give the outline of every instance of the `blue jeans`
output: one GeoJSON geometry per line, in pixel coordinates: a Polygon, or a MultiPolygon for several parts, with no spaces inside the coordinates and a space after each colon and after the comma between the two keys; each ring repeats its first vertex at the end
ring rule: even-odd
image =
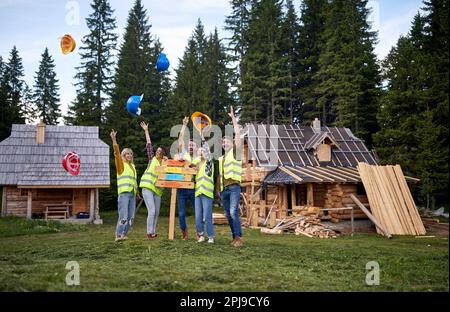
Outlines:
{"type": "Polygon", "coordinates": [[[214,238],[214,230],[212,217],[212,213],[213,199],[209,197],[202,194],[201,196],[195,197],[195,219],[197,230],[199,236],[204,236],[204,222],[206,225],[206,230],[208,238],[214,238]]]}
{"type": "Polygon", "coordinates": [[[127,235],[129,229],[133,222],[135,214],[136,202],[136,198],[134,192],[126,192],[118,195],[118,221],[116,229],[116,235],[127,235]]]}
{"type": "Polygon", "coordinates": [[[157,195],[151,190],[147,188],[143,188],[142,191],[143,197],[148,211],[147,222],[147,233],[150,234],[154,234],[156,233],[156,229],[157,221],[159,215],[161,203],[161,197],[157,195]]]}
{"type": "Polygon", "coordinates": [[[186,213],[187,201],[189,200],[195,212],[195,189],[178,189],[177,192],[177,200],[179,219],[179,224],[182,231],[186,230],[186,213]]]}
{"type": "Polygon", "coordinates": [[[223,208],[228,221],[229,225],[231,229],[233,239],[236,237],[242,237],[242,232],[241,225],[238,212],[239,208],[241,188],[239,184],[233,184],[223,190],[220,194],[223,208]]]}

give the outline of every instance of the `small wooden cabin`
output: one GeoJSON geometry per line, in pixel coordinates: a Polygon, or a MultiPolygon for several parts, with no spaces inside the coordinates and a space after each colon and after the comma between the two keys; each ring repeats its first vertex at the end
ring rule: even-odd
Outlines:
{"type": "Polygon", "coordinates": [[[243,131],[244,144],[243,151],[243,200],[249,224],[255,226],[268,219],[282,219],[290,215],[310,211],[321,211],[322,219],[332,219],[337,222],[343,219],[350,219],[352,209],[334,209],[338,208],[353,208],[354,218],[366,218],[366,216],[350,198],[350,194],[355,194],[364,205],[369,207],[368,199],[357,169],[358,162],[364,162],[373,165],[378,164],[374,154],[369,151],[362,140],[354,136],[348,128],[328,127],[321,127],[320,121],[316,119],[312,126],[247,124],[243,131]]]}
{"type": "Polygon", "coordinates": [[[93,222],[97,224],[103,223],[99,215],[99,189],[110,187],[109,154],[109,146],[99,139],[99,127],[71,126],[48,126],[41,122],[37,125],[25,125],[13,124],[10,137],[0,143],[0,185],[2,189],[2,197],[1,216],[8,216],[12,215],[32,218],[59,219],[65,221],[81,223],[93,222]],[[70,152],[76,152],[80,158],[80,171],[78,175],[72,175],[63,168],[62,161],[65,155],[70,152]]]}

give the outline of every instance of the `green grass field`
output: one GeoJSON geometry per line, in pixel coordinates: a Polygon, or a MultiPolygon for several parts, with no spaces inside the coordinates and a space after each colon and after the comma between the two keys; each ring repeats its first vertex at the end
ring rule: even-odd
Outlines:
{"type": "MultiPolygon", "coordinates": [[[[176,227],[176,239],[172,241],[167,240],[168,218],[160,218],[158,226],[160,237],[149,242],[145,236],[145,211],[141,210],[137,218],[135,227],[130,231],[129,240],[119,243],[114,243],[114,231],[117,213],[109,212],[102,213],[105,225],[73,226],[43,225],[37,221],[32,224],[12,218],[0,218],[0,291],[7,291],[449,291],[449,243],[446,237],[425,238],[419,239],[412,237],[395,237],[390,240],[374,234],[357,234],[353,237],[345,236],[334,239],[315,239],[291,235],[262,235],[257,229],[244,229],[245,246],[241,248],[229,247],[230,235],[229,226],[215,226],[217,242],[213,245],[196,243],[192,238],[186,242],[179,239],[179,229],[176,227]],[[80,286],[67,286],[64,281],[69,271],[65,269],[67,261],[77,261],[80,265],[80,286]],[[366,264],[370,261],[378,261],[380,268],[380,286],[366,286],[366,264]]],[[[189,216],[188,225],[192,233],[194,219],[189,216]]]]}

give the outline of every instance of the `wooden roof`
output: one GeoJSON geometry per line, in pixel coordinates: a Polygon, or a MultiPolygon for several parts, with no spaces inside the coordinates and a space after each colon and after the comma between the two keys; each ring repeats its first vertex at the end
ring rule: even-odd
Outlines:
{"type": "Polygon", "coordinates": [[[249,159],[255,159],[258,166],[263,167],[275,168],[280,165],[301,166],[320,166],[322,165],[315,156],[312,148],[328,137],[335,145],[331,151],[331,161],[327,165],[335,167],[357,167],[358,162],[364,162],[373,165],[377,164],[375,157],[367,148],[362,140],[354,136],[352,132],[347,128],[329,127],[322,127],[320,132],[315,131],[312,126],[286,125],[265,125],[247,124],[244,129],[243,136],[248,145],[249,155],[249,159]],[[271,163],[268,161],[269,157],[275,158],[277,163],[271,163]]]}
{"type": "Polygon", "coordinates": [[[0,185],[13,185],[33,187],[110,187],[109,146],[99,139],[99,127],[71,126],[45,126],[45,143],[39,146],[36,141],[36,125],[23,125],[13,124],[10,137],[0,143],[0,185]],[[80,156],[80,173],[75,177],[63,169],[61,161],[67,153],[74,151],[80,156]]]}
{"type": "Polygon", "coordinates": [[[316,183],[357,183],[362,181],[356,168],[351,167],[319,166],[293,166],[287,165],[285,166],[281,166],[267,175],[264,180],[264,184],[292,184],[307,183],[311,182],[316,183]]]}

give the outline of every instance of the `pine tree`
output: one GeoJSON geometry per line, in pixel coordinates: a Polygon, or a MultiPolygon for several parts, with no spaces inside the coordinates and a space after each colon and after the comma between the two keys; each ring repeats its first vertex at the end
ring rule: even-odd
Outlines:
{"type": "Polygon", "coordinates": [[[288,100],[284,102],[283,113],[283,118],[286,123],[298,123],[300,120],[300,108],[301,110],[300,101],[299,85],[300,65],[300,53],[299,36],[300,28],[297,15],[292,0],[286,0],[286,11],[281,28],[283,39],[281,43],[282,55],[286,57],[286,64],[284,64],[288,74],[289,80],[286,85],[289,91],[288,100]]]}
{"type": "Polygon", "coordinates": [[[39,70],[36,72],[33,96],[33,100],[38,110],[38,115],[46,124],[55,125],[58,123],[58,119],[61,115],[59,107],[59,98],[58,89],[59,91],[58,81],[56,78],[56,74],[54,70],[55,66],[52,58],[46,47],[39,66],[39,70]]]}
{"type": "Polygon", "coordinates": [[[224,29],[231,33],[231,37],[227,38],[228,44],[228,48],[227,52],[229,53],[231,60],[235,65],[233,72],[234,74],[232,84],[234,87],[233,96],[237,101],[236,107],[239,109],[243,106],[242,82],[246,76],[246,65],[243,60],[249,45],[248,30],[250,18],[250,13],[252,2],[252,0],[232,0],[230,1],[232,13],[226,17],[224,29]]]}
{"type": "Polygon", "coordinates": [[[247,69],[246,75],[242,82],[242,98],[243,106],[241,112],[241,118],[242,122],[254,122],[275,123],[283,120],[283,111],[284,103],[289,100],[289,88],[286,87],[290,80],[289,73],[285,66],[287,58],[282,52],[282,35],[281,31],[282,19],[282,12],[280,2],[275,0],[264,0],[262,1],[253,3],[248,33],[249,45],[247,52],[243,60],[247,69]]]}
{"type": "MultiPolygon", "coordinates": [[[[158,56],[162,49],[159,42],[153,40],[150,31],[151,27],[147,13],[140,0],[136,0],[133,7],[129,12],[122,45],[121,44],[112,93],[112,101],[106,110],[106,121],[103,132],[107,141],[111,140],[107,137],[112,128],[118,132],[117,140],[121,148],[128,147],[134,151],[134,161],[138,174],[143,173],[148,163],[143,132],[139,124],[142,120],[148,122],[150,134],[155,148],[160,144],[159,140],[169,134],[161,132],[168,127],[165,118],[166,99],[168,95],[168,87],[170,82],[166,73],[157,73],[155,68],[158,56]],[[143,100],[140,106],[142,111],[139,117],[133,116],[127,112],[126,103],[130,96],[144,94],[143,100]]],[[[112,160],[111,169],[114,173],[114,161],[112,160]]],[[[111,185],[116,185],[114,177],[111,185]]]]}
{"type": "Polygon", "coordinates": [[[188,116],[197,110],[208,114],[210,111],[208,96],[208,76],[206,55],[208,43],[204,31],[204,27],[199,19],[193,33],[189,39],[182,58],[180,59],[179,66],[176,70],[176,76],[174,90],[171,102],[176,112],[175,116],[176,120],[181,120],[184,116],[188,116]]]}
{"type": "Polygon", "coordinates": [[[325,29],[323,35],[324,46],[319,58],[319,70],[313,77],[317,84],[314,90],[317,100],[317,104],[321,111],[323,125],[332,125],[348,127],[370,147],[372,142],[371,133],[376,132],[378,128],[376,116],[378,109],[378,97],[380,84],[379,71],[375,55],[373,51],[377,33],[370,31],[367,19],[369,12],[367,8],[367,1],[348,0],[336,0],[331,3],[327,16],[325,29]]]}
{"type": "Polygon", "coordinates": [[[234,105],[235,99],[230,89],[230,87],[233,81],[233,74],[232,69],[228,67],[230,60],[222,43],[219,38],[217,29],[215,29],[213,34],[210,34],[208,41],[205,57],[206,76],[207,90],[207,111],[206,111],[211,118],[213,123],[223,127],[230,120],[227,114],[230,106],[234,105]]]}
{"type": "Polygon", "coordinates": [[[155,39],[151,51],[151,56],[147,84],[145,86],[145,101],[141,106],[143,118],[148,122],[152,140],[160,145],[168,147],[173,139],[169,137],[170,131],[172,118],[168,101],[171,91],[171,82],[168,71],[157,72],[156,65],[158,57],[163,50],[162,46],[158,39],[155,39]]]}
{"type": "Polygon", "coordinates": [[[0,55],[0,141],[8,137],[10,129],[9,120],[9,105],[7,101],[8,93],[8,87],[9,83],[8,82],[7,65],[4,61],[3,63],[3,59],[0,55]]]}
{"type": "Polygon", "coordinates": [[[313,78],[318,71],[319,67],[318,63],[323,47],[323,33],[325,28],[326,14],[330,8],[327,0],[304,0],[301,4],[299,38],[298,38],[300,70],[298,82],[298,87],[301,98],[301,105],[300,112],[297,113],[297,117],[304,125],[310,125],[313,119],[320,116],[314,92],[317,83],[313,78]]]}
{"type": "Polygon", "coordinates": [[[381,129],[374,137],[378,153],[384,163],[400,163],[406,174],[417,176],[422,180],[413,189],[420,203],[432,208],[438,203],[448,203],[448,23],[448,19],[442,18],[448,15],[448,3],[437,1],[435,2],[426,2],[426,16],[416,15],[408,36],[400,38],[396,45],[391,51],[384,61],[385,72],[384,77],[388,82],[386,93],[381,100],[383,104],[378,117],[381,129]]]}
{"type": "Polygon", "coordinates": [[[1,97],[0,99],[2,107],[2,119],[0,122],[0,140],[2,140],[10,135],[11,128],[12,124],[21,124],[25,122],[25,114],[26,110],[24,106],[24,93],[27,86],[25,82],[22,78],[24,75],[24,71],[22,63],[22,60],[16,47],[14,46],[10,53],[10,56],[7,64],[3,63],[3,70],[1,84],[1,97]]]}
{"type": "Polygon", "coordinates": [[[111,8],[108,0],[93,0],[91,4],[92,12],[86,20],[90,33],[83,38],[83,45],[80,49],[80,55],[82,60],[81,66],[77,67],[78,72],[75,77],[77,89],[77,96],[75,100],[69,108],[69,113],[66,119],[68,123],[79,125],[98,125],[103,122],[105,102],[111,90],[113,62],[113,53],[115,49],[118,36],[115,32],[116,24],[115,18],[112,15],[114,11],[111,8]]]}

